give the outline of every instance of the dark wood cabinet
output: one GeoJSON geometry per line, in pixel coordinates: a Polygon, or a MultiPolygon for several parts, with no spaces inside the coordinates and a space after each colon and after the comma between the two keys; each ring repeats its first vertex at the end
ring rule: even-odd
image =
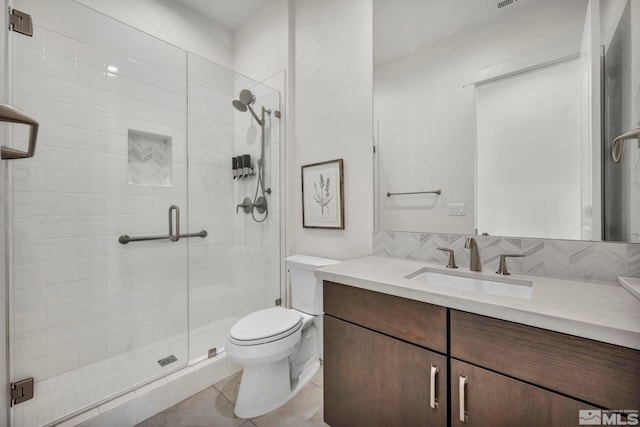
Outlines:
{"type": "Polygon", "coordinates": [[[580,410],[601,409],[623,410],[640,408],[640,351],[569,335],[326,281],[324,285],[324,401],[325,421],[333,427],[348,426],[568,426],[579,425],[580,410]],[[430,396],[436,396],[438,408],[430,408],[430,396]],[[464,422],[459,420],[462,401],[466,417],[464,422]],[[434,382],[431,377],[431,367],[439,369],[434,382]],[[461,392],[460,378],[466,379],[461,392]]]}
{"type": "Polygon", "coordinates": [[[453,359],[451,359],[451,427],[484,427],[488,426],[499,427],[525,426],[530,427],[579,426],[579,410],[595,409],[594,407],[581,402],[473,365],[453,359]]]}
{"type": "Polygon", "coordinates": [[[450,356],[557,392],[604,408],[617,409],[640,408],[640,351],[502,320],[450,309],[450,356]]]}
{"type": "Polygon", "coordinates": [[[400,339],[441,353],[447,353],[447,309],[444,307],[362,289],[336,283],[325,281],[323,286],[324,304],[324,310],[327,314],[400,339]]]}
{"type": "Polygon", "coordinates": [[[379,426],[383,427],[394,426],[447,426],[447,360],[445,356],[397,339],[330,316],[324,316],[324,404],[325,422],[334,427],[379,426]],[[438,370],[433,379],[433,398],[437,403],[431,408],[432,388],[431,369],[438,370]]]}

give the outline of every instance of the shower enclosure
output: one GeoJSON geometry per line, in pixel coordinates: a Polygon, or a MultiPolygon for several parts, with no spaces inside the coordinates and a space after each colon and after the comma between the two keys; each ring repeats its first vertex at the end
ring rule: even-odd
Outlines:
{"type": "MultiPolygon", "coordinates": [[[[242,89],[248,89],[257,97],[254,106],[280,112],[280,92],[71,1],[58,1],[55,6],[59,22],[49,16],[46,27],[38,25],[38,16],[34,16],[33,38],[13,32],[8,34],[9,103],[40,121],[40,132],[34,158],[4,161],[7,180],[4,192],[7,203],[7,249],[10,382],[34,378],[34,398],[14,406],[11,411],[12,425],[28,427],[50,425],[222,351],[228,329],[239,318],[251,311],[275,305],[281,294],[281,240],[280,119],[274,114],[266,115],[263,125],[233,108],[232,101],[242,89]],[[258,159],[264,149],[262,181],[270,213],[262,224],[235,209],[237,203],[255,194],[257,176],[240,181],[233,179],[229,159],[243,153],[258,159]]],[[[10,146],[25,147],[29,128],[19,125],[7,126],[10,146]]],[[[278,87],[280,75],[269,82],[278,87]]]]}

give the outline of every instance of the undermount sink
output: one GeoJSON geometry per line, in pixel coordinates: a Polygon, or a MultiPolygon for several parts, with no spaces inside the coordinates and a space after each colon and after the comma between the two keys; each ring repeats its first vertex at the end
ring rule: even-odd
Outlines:
{"type": "Polygon", "coordinates": [[[477,273],[467,272],[446,273],[427,268],[423,268],[407,276],[407,279],[415,280],[433,285],[493,295],[505,296],[526,299],[530,299],[532,294],[533,282],[520,279],[499,277],[494,280],[478,277],[474,277],[477,273]]]}

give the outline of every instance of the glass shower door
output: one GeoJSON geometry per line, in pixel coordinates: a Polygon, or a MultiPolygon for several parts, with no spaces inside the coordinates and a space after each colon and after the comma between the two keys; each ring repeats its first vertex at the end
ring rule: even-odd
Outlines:
{"type": "Polygon", "coordinates": [[[284,88],[284,74],[275,76],[265,83],[260,83],[204,58],[188,53],[188,115],[190,170],[190,220],[193,230],[208,229],[209,237],[203,240],[191,239],[189,260],[190,278],[190,359],[195,362],[207,357],[212,348],[219,354],[224,345],[229,331],[234,323],[248,313],[275,305],[280,296],[281,270],[281,182],[280,93],[275,87],[284,88]],[[265,107],[264,132],[264,183],[268,212],[245,213],[238,205],[248,198],[252,201],[263,193],[256,191],[259,173],[257,169],[262,147],[262,128],[248,111],[242,113],[233,108],[232,103],[243,89],[251,91],[256,98],[252,106],[259,116],[265,107]],[[234,179],[232,171],[232,157],[250,155],[256,174],[234,179]]]}
{"type": "MultiPolygon", "coordinates": [[[[46,17],[34,15],[34,37],[9,33],[9,62],[12,104],[40,121],[40,133],[35,157],[10,162],[7,192],[9,202],[8,229],[11,382],[33,377],[35,397],[12,408],[12,425],[29,427],[45,425],[91,407],[188,364],[188,238],[121,242],[119,237],[169,236],[171,214],[171,232],[178,233],[176,205],[180,210],[180,233],[190,233],[188,221],[186,52],[73,2],[46,2],[41,8],[53,8],[46,17]]],[[[28,129],[15,125],[9,138],[10,144],[19,147],[26,142],[28,129]]]]}

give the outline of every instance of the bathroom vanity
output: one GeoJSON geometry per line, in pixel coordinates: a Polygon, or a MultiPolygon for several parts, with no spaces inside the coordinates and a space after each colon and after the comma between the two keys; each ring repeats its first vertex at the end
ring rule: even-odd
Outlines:
{"type": "MultiPolygon", "coordinates": [[[[601,409],[640,409],[640,302],[616,285],[532,277],[532,293],[525,299],[426,284],[412,279],[427,263],[381,257],[366,257],[316,271],[316,275],[324,280],[324,365],[325,421],[333,427],[366,425],[441,426],[578,425],[580,410],[601,409]]],[[[489,273],[476,273],[481,278],[494,279],[489,273]]],[[[429,266],[435,272],[439,266],[429,266]]]]}

